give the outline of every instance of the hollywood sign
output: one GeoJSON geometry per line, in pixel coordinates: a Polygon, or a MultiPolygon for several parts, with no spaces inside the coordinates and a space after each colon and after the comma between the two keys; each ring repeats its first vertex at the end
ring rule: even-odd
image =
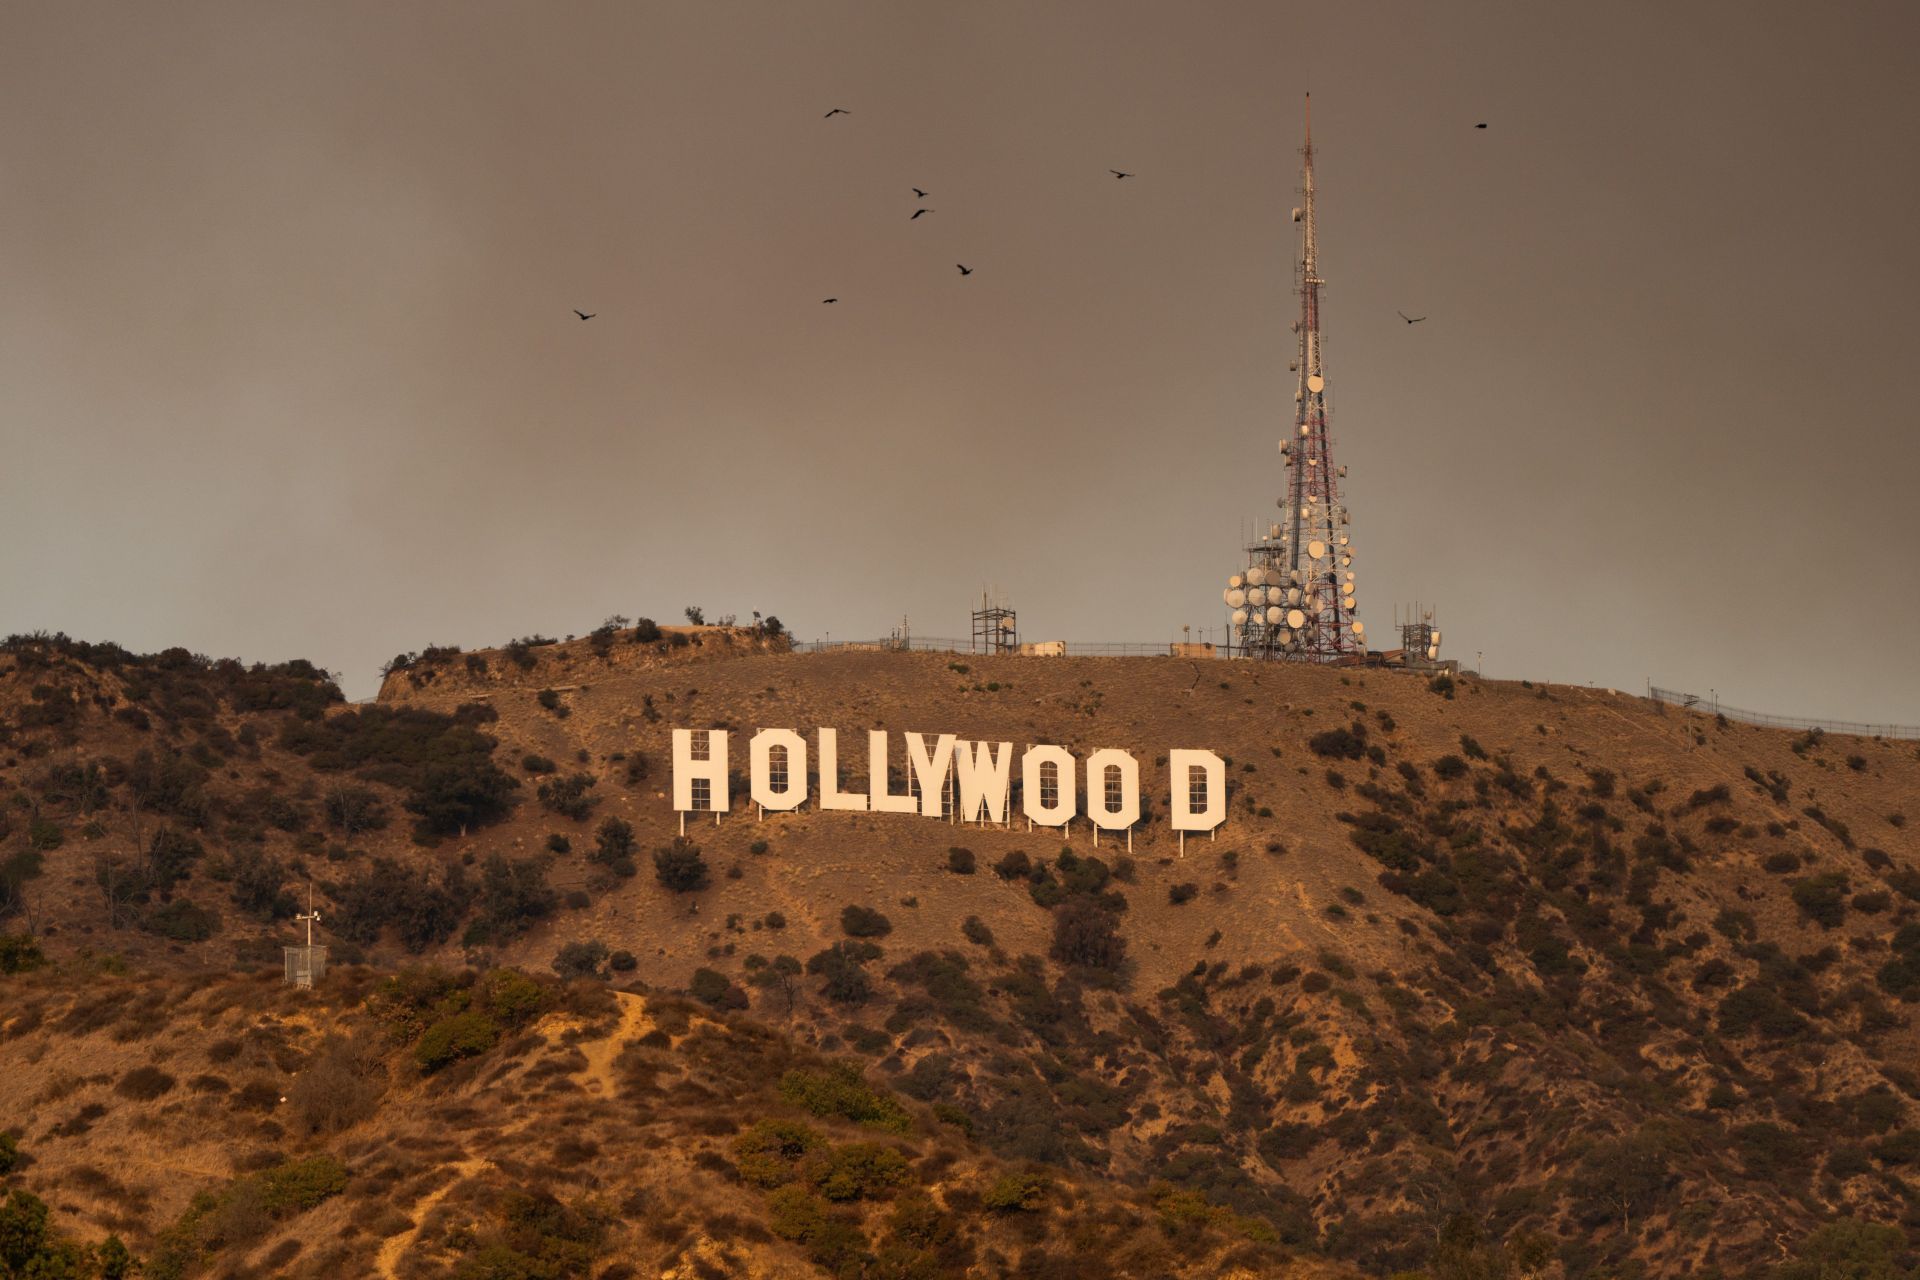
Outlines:
{"type": "MultiPolygon", "coordinates": [[[[868,783],[865,791],[843,787],[837,730],[819,727],[811,745],[820,794],[810,795],[809,742],[793,729],[775,728],[756,731],[748,744],[750,800],[763,811],[792,812],[813,799],[820,810],[917,814],[927,818],[1009,824],[1015,751],[1013,743],[962,740],[951,734],[899,733],[907,765],[904,790],[894,791],[890,757],[893,735],[877,729],[867,733],[868,783]]],[[[1057,745],[1036,745],[1019,752],[1020,812],[1036,827],[1067,828],[1082,812],[1097,831],[1130,832],[1141,816],[1140,767],[1134,756],[1121,749],[1092,751],[1081,770],[1071,752],[1057,745]]],[[[731,804],[728,730],[672,730],[672,803],[682,813],[729,811],[731,804]]],[[[1226,817],[1225,764],[1219,756],[1208,750],[1172,749],[1167,755],[1170,826],[1178,833],[1214,831],[1226,817]]]]}

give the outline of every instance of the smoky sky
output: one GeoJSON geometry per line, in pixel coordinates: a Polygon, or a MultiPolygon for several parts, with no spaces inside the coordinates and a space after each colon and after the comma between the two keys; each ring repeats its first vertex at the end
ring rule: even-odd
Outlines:
{"type": "Polygon", "coordinates": [[[1275,442],[1289,430],[1302,94],[1312,92],[1331,420],[1352,518],[1360,610],[1379,644],[1401,603],[1437,606],[1449,653],[1501,677],[1685,688],[1778,713],[1920,722],[1916,168],[1916,10],[1897,4],[862,3],[111,5],[49,1],[0,7],[0,626],[265,660],[310,656],[363,696],[396,651],[588,630],[608,615],[774,612],[803,637],[965,636],[969,601],[997,586],[1032,639],[1161,641],[1223,625],[1220,590],[1285,483],[1275,442]]]}

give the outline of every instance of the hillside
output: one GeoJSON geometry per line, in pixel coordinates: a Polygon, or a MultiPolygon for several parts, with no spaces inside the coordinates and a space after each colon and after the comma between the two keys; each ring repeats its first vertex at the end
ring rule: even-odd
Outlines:
{"type": "MultiPolygon", "coordinates": [[[[111,1230],[150,1254],[191,1194],[322,1152],[341,1162],[347,1202],[371,1184],[389,1221],[353,1218],[405,1274],[458,1265],[454,1241],[497,1243],[501,1195],[557,1195],[548,1216],[606,1211],[588,1261],[550,1274],[815,1274],[809,1255],[844,1274],[1081,1274],[1101,1256],[1120,1274],[1284,1274],[1297,1265],[1461,1275],[1799,1275],[1792,1258],[1852,1253],[1909,1269],[1920,1087],[1908,1001],[1920,998],[1920,752],[1913,744],[1780,734],[1592,689],[1167,659],[988,659],[877,652],[796,655],[766,636],[708,628],[410,657],[369,707],[346,708],[323,675],[17,638],[0,655],[5,930],[34,933],[50,967],[0,980],[0,1028],[9,1057],[73,1066],[8,1076],[0,1095],[31,1164],[13,1176],[87,1239],[111,1230]],[[676,856],[666,773],[671,728],[732,728],[739,759],[754,728],[927,731],[1134,753],[1153,807],[1127,854],[1113,841],[880,814],[817,812],[695,820],[676,856]],[[382,1103],[324,1135],[183,1087],[111,1104],[135,1133],[185,1144],[181,1180],[123,1162],[71,1109],[143,1065],[184,1080],[210,1045],[269,1024],[290,1040],[282,1072],[315,1053],[323,1033],[396,1025],[375,992],[384,974],[415,966],[573,976],[525,1026],[497,1023],[475,1061],[424,1074],[407,1046],[478,999],[438,978],[405,1030],[378,1035],[382,1103]],[[850,1061],[910,1121],[892,1134],[918,1185],[859,1195],[861,1243],[833,1256],[779,1214],[834,1207],[816,1170],[759,1189],[737,1142],[760,1119],[792,1118],[779,1078],[850,1061]],[[589,1108],[655,1008],[752,1058],[706,1060],[669,1033],[672,1069],[690,1073],[632,1117],[589,1108]],[[1158,763],[1170,747],[1207,747],[1230,760],[1231,819],[1177,857],[1158,763]],[[645,1234],[650,1202],[613,1212],[676,1160],[711,1175],[674,1201],[722,1219],[707,1245],[645,1234]],[[309,996],[274,985],[309,878],[339,970],[309,996]],[[966,1242],[884,1265],[888,1214],[921,1194],[966,1242]],[[84,1013],[99,989],[167,1013],[164,1030],[124,1038],[84,1013]],[[1045,1208],[982,1210],[967,1197],[1025,1171],[1045,1171],[1045,1208]],[[506,1131],[520,1141],[597,1143],[592,1161],[502,1151],[506,1131]],[[408,1145],[408,1191],[388,1197],[378,1150],[408,1145]],[[87,1191],[87,1167],[116,1170],[126,1203],[87,1191]]],[[[271,1264],[290,1274],[338,1274],[306,1251],[271,1264]]]]}

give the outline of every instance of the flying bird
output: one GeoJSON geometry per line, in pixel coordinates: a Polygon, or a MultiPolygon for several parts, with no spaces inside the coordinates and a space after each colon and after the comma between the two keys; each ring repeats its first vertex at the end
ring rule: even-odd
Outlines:
{"type": "Polygon", "coordinates": [[[1475,125],[1475,128],[1484,130],[1488,128],[1488,124],[1484,122],[1480,122],[1475,125]]]}
{"type": "Polygon", "coordinates": [[[923,199],[930,194],[926,191],[916,187],[911,189],[916,198],[923,199]]]}
{"type": "Polygon", "coordinates": [[[973,269],[968,267],[963,264],[956,264],[957,268],[962,276],[967,276],[973,274],[973,269]]]}
{"type": "Polygon", "coordinates": [[[1135,175],[1130,173],[1117,170],[1108,170],[1113,173],[1118,181],[1135,175]]]}
{"type": "Polygon", "coordinates": [[[851,114],[846,109],[834,108],[829,111],[823,118],[831,118],[836,115],[841,114],[851,114]]]}
{"type": "Polygon", "coordinates": [[[924,214],[932,212],[930,209],[922,208],[917,210],[910,216],[910,220],[916,220],[924,214]]]}
{"type": "Polygon", "coordinates": [[[583,321],[596,317],[597,313],[584,313],[575,309],[574,313],[583,321]]]}
{"type": "Polygon", "coordinates": [[[1427,318],[1426,316],[1418,317],[1407,317],[1404,312],[1396,311],[1397,315],[1409,324],[1417,323],[1427,318]]]}
{"type": "Polygon", "coordinates": [[[822,300],[823,304],[829,304],[836,303],[839,299],[836,297],[829,297],[822,300]]]}

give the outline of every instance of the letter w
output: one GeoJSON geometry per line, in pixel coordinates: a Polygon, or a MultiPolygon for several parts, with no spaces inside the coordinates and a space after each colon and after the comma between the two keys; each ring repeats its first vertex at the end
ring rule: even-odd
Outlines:
{"type": "Polygon", "coordinates": [[[961,801],[960,814],[964,820],[978,820],[984,806],[989,821],[1000,825],[1006,821],[1013,744],[1009,742],[994,743],[962,742],[957,745],[955,759],[958,787],[961,801]]]}

